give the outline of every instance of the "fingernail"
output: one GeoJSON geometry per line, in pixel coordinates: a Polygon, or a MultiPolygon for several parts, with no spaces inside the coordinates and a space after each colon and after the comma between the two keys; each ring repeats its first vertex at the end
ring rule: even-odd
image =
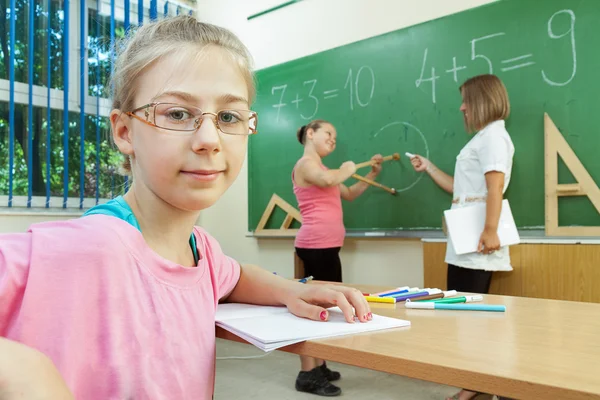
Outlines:
{"type": "Polygon", "coordinates": [[[369,319],[368,318],[368,316],[366,313],[363,318],[365,320],[369,319]]]}
{"type": "Polygon", "coordinates": [[[320,314],[320,318],[322,321],[326,321],[327,319],[327,315],[328,317],[327,311],[323,310],[320,314]]]}
{"type": "Polygon", "coordinates": [[[373,319],[372,318],[372,313],[370,312],[369,311],[368,316],[369,320],[373,319]]]}

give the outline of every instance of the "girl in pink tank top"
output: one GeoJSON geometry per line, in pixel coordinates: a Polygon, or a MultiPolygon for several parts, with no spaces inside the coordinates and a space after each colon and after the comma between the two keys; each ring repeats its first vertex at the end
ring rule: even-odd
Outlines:
{"type": "MultiPolygon", "coordinates": [[[[322,164],[322,158],[332,153],[335,149],[337,133],[333,125],[323,120],[316,120],[300,128],[297,133],[298,139],[304,147],[303,157],[298,160],[292,172],[292,182],[302,218],[302,224],[296,236],[295,243],[296,253],[303,262],[306,276],[312,276],[316,280],[342,282],[342,273],[339,252],[344,242],[345,232],[341,199],[352,201],[362,194],[369,185],[361,181],[349,187],[342,184],[356,172],[356,166],[351,160],[342,164],[339,169],[331,170],[322,164]]],[[[324,396],[334,396],[341,393],[340,388],[330,383],[340,378],[340,373],[329,370],[323,360],[301,355],[301,370],[296,380],[296,390],[324,396]]],[[[375,155],[372,159],[376,161],[367,177],[373,180],[380,173],[382,159],[381,155],[375,155]]]]}
{"type": "MultiPolygon", "coordinates": [[[[307,249],[322,249],[340,247],[343,245],[345,230],[343,222],[343,215],[341,201],[341,191],[339,185],[326,187],[320,187],[315,185],[305,186],[299,186],[294,178],[296,166],[304,161],[311,162],[306,157],[302,157],[297,163],[292,175],[293,188],[298,202],[300,211],[303,218],[301,227],[295,239],[295,247],[307,249]]],[[[320,168],[324,171],[329,171],[329,169],[320,163],[320,168]]]]}

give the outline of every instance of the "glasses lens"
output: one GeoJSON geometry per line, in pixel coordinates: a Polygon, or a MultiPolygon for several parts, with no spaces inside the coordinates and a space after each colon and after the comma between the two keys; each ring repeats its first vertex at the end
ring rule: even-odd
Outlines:
{"type": "Polygon", "coordinates": [[[222,132],[225,133],[239,135],[248,135],[253,133],[256,128],[256,117],[254,111],[244,110],[223,110],[218,113],[218,124],[222,132]]]}
{"type": "Polygon", "coordinates": [[[154,123],[159,127],[172,130],[183,131],[194,131],[196,127],[195,121],[201,117],[202,111],[196,107],[167,103],[163,103],[155,106],[155,119],[154,123]]]}

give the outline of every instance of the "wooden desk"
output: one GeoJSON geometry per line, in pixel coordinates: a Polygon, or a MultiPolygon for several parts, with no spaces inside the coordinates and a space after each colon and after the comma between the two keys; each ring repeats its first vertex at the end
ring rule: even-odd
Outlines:
{"type": "MultiPolygon", "coordinates": [[[[486,295],[483,302],[490,304],[506,304],[506,313],[454,311],[409,310],[400,305],[371,303],[372,311],[377,314],[409,320],[412,324],[410,328],[300,343],[281,349],[288,352],[317,357],[359,367],[520,399],[600,399],[600,304],[490,295],[486,295]]],[[[237,336],[218,328],[216,337],[241,341],[237,336]]],[[[363,291],[376,292],[387,288],[363,285],[352,285],[363,291]]]]}

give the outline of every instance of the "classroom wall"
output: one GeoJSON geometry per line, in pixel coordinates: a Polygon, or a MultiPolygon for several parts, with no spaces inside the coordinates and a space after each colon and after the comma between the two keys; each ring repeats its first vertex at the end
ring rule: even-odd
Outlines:
{"type": "MultiPolygon", "coordinates": [[[[201,20],[225,26],[238,34],[249,48],[254,57],[257,70],[263,68],[398,29],[492,2],[493,0],[358,0],[305,0],[248,22],[248,16],[284,2],[283,0],[198,0],[198,15],[201,20]]],[[[216,205],[202,213],[199,223],[217,238],[226,252],[242,262],[257,264],[286,277],[293,277],[293,239],[256,239],[247,236],[247,165],[245,164],[236,183],[216,205]]],[[[347,239],[341,254],[343,265],[344,281],[351,283],[423,285],[423,264],[422,243],[416,240],[368,239],[347,239]]],[[[55,214],[16,214],[0,209],[0,233],[25,231],[30,224],[43,221],[73,218],[73,215],[55,214]]]]}
{"type": "Polygon", "coordinates": [[[63,213],[43,212],[21,212],[17,210],[9,210],[0,208],[0,234],[4,233],[25,232],[31,224],[39,223],[49,221],[55,221],[64,220],[77,217],[79,213],[73,213],[67,214],[63,213]]]}
{"type": "MultiPolygon", "coordinates": [[[[240,36],[253,54],[257,70],[263,68],[447,15],[492,2],[489,0],[372,0],[306,0],[249,21],[246,17],[284,2],[280,0],[256,0],[252,1],[224,0],[200,0],[198,15],[201,20],[227,27],[240,36]]],[[[256,239],[247,236],[247,204],[248,190],[247,169],[245,165],[237,181],[218,204],[203,213],[200,218],[200,223],[219,240],[227,253],[243,262],[254,263],[288,277],[293,277],[293,239],[256,239]]],[[[418,240],[347,239],[341,254],[343,266],[344,281],[350,283],[423,285],[423,260],[422,243],[418,240]]]]}

